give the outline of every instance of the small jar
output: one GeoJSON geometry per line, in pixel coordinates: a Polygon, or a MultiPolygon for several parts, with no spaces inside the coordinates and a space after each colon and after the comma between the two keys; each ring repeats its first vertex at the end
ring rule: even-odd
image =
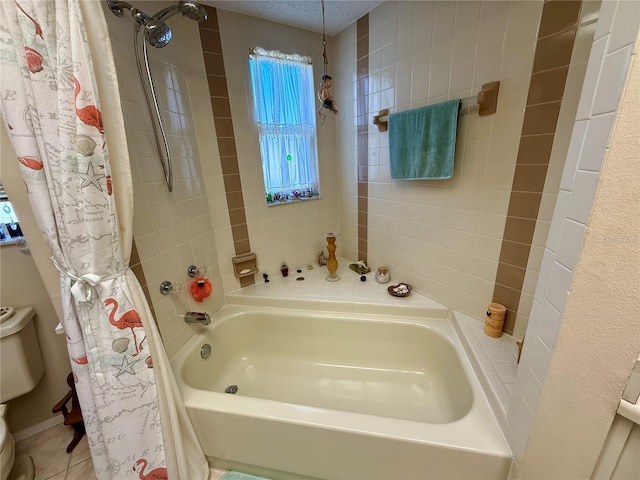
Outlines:
{"type": "Polygon", "coordinates": [[[383,284],[388,283],[390,280],[390,275],[388,271],[387,267],[382,266],[380,267],[379,267],[375,275],[375,279],[377,283],[383,284]]]}
{"type": "Polygon", "coordinates": [[[288,275],[288,267],[286,263],[284,262],[283,262],[280,269],[283,277],[287,277],[288,275]]]}

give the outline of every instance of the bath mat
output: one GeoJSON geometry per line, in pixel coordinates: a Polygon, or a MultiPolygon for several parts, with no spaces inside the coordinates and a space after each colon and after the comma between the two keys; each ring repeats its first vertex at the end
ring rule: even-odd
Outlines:
{"type": "Polygon", "coordinates": [[[259,477],[248,474],[233,471],[229,471],[222,476],[220,480],[270,480],[263,477],[259,477]]]}

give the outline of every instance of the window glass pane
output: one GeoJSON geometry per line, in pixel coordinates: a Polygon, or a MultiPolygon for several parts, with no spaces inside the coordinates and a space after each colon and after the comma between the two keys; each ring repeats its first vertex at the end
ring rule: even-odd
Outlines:
{"type": "Polygon", "coordinates": [[[285,56],[276,52],[266,52],[270,54],[277,53],[280,57],[257,55],[250,56],[250,68],[254,98],[254,110],[258,129],[267,203],[277,203],[299,199],[313,198],[319,196],[317,177],[317,149],[315,115],[315,106],[313,92],[313,69],[309,62],[280,58],[285,56]]]}
{"type": "Polygon", "coordinates": [[[19,225],[17,216],[10,202],[4,197],[0,197],[0,242],[7,243],[11,240],[19,239],[24,237],[19,225]]]}

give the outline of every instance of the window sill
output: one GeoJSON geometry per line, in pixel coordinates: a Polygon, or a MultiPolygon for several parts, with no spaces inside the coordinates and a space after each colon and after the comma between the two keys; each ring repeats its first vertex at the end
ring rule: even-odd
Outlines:
{"type": "Polygon", "coordinates": [[[321,195],[309,198],[301,198],[288,200],[279,202],[269,203],[266,204],[267,207],[281,206],[284,205],[295,204],[316,200],[321,199],[321,195]]]}
{"type": "Polygon", "coordinates": [[[25,240],[25,236],[21,236],[19,237],[13,237],[7,238],[0,240],[0,246],[10,245],[14,245],[20,242],[21,241],[25,240]]]}

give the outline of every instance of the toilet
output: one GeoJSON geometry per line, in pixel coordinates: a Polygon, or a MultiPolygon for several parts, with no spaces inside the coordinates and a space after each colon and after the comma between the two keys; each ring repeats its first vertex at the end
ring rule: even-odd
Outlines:
{"type": "Polygon", "coordinates": [[[34,389],[44,372],[44,365],[38,343],[33,320],[35,313],[31,307],[15,309],[10,316],[2,315],[0,326],[0,394],[0,452],[0,480],[33,480],[35,473],[32,460],[26,454],[15,459],[15,442],[9,430],[5,420],[7,407],[6,402],[23,395],[34,389]]]}

